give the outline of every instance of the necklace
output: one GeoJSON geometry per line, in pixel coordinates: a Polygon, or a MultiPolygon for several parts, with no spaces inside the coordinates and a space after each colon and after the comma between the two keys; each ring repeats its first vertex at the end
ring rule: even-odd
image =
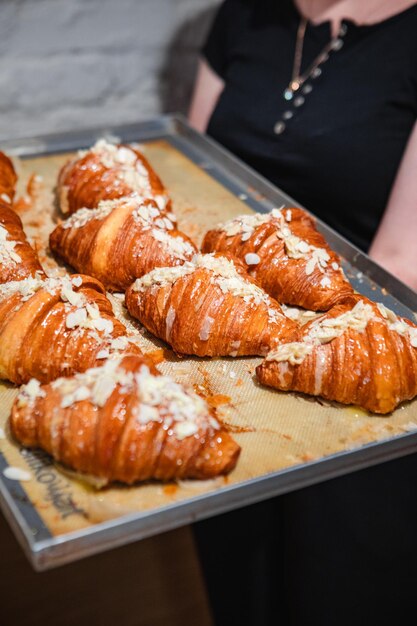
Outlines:
{"type": "Polygon", "coordinates": [[[302,17],[298,27],[293,66],[291,79],[283,94],[284,98],[288,103],[288,109],[284,111],[281,117],[276,123],[274,127],[274,133],[278,135],[282,134],[285,130],[289,121],[294,117],[296,109],[300,107],[304,104],[306,96],[311,93],[315,81],[322,73],[323,64],[328,60],[330,55],[343,47],[344,42],[343,38],[347,31],[347,24],[342,22],[338,32],[323,48],[304,72],[301,74],[301,68],[304,40],[308,22],[306,18],[302,17]]]}
{"type": "Polygon", "coordinates": [[[298,28],[292,74],[291,80],[284,92],[284,98],[288,101],[292,100],[294,95],[311,75],[316,72],[320,64],[326,61],[331,50],[339,50],[342,46],[343,41],[339,38],[345,34],[345,26],[342,24],[337,34],[333,37],[330,40],[316,57],[304,73],[300,73],[301,68],[304,39],[308,21],[305,17],[302,17],[298,28]]]}

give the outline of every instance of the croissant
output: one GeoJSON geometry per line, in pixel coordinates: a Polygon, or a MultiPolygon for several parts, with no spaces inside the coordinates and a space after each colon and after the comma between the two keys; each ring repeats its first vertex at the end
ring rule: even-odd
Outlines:
{"type": "Polygon", "coordinates": [[[199,255],[181,266],[154,270],[137,280],[126,292],[126,305],[130,314],[138,319],[153,334],[169,343],[176,352],[201,356],[222,356],[265,355],[268,350],[296,328],[295,322],[285,317],[279,305],[268,296],[246,273],[238,260],[218,255],[199,255]]]}
{"type": "Polygon", "coordinates": [[[43,272],[36,253],[30,246],[26,238],[20,218],[12,209],[12,204],[15,193],[17,177],[13,164],[6,154],[0,151],[0,284],[13,280],[19,280],[43,272]]]}
{"type": "Polygon", "coordinates": [[[261,383],[278,389],[302,392],[347,404],[354,404],[376,413],[390,413],[401,401],[412,399],[417,393],[417,326],[406,319],[398,317],[383,305],[374,303],[359,295],[346,298],[328,312],[300,328],[288,342],[284,342],[270,353],[256,369],[256,375],[261,383]]]}
{"type": "Polygon", "coordinates": [[[96,208],[101,200],[109,200],[131,195],[135,193],[142,197],[154,199],[161,210],[165,212],[172,222],[175,219],[171,213],[171,202],[161,181],[145,157],[136,149],[131,146],[122,144],[116,145],[109,143],[102,139],[97,142],[90,150],[79,152],[78,157],[64,165],[59,174],[57,188],[60,206],[63,213],[72,213],[81,208],[96,208]]]}
{"type": "Polygon", "coordinates": [[[317,231],[314,219],[303,210],[298,208],[275,209],[267,214],[243,215],[218,226],[206,233],[202,246],[202,252],[229,252],[235,255],[245,263],[249,272],[270,295],[282,303],[300,306],[310,310],[323,311],[328,310],[340,299],[353,293],[353,289],[345,277],[338,256],[330,248],[321,234],[317,231]]]}
{"type": "Polygon", "coordinates": [[[87,276],[75,275],[68,278],[29,278],[0,285],[0,378],[19,384],[34,377],[43,382],[48,382],[59,376],[67,376],[99,364],[111,354],[126,353],[140,353],[139,348],[128,340],[125,327],[115,317],[102,285],[96,280],[87,276]]]}
{"type": "Polygon", "coordinates": [[[0,283],[5,283],[9,281],[17,281],[29,277],[34,277],[38,272],[38,275],[44,275],[43,270],[36,253],[29,244],[26,238],[20,218],[7,204],[0,201],[0,283]]]}
{"type": "Polygon", "coordinates": [[[0,207],[2,204],[11,205],[15,194],[15,189],[17,181],[17,176],[11,159],[4,153],[0,151],[0,207]]]}
{"type": "Polygon", "coordinates": [[[197,252],[197,248],[186,235],[175,229],[169,218],[163,216],[155,201],[151,199],[146,200],[135,197],[127,197],[119,199],[100,202],[97,209],[80,209],[65,221],[57,226],[50,236],[49,243],[51,250],[79,271],[92,275],[101,281],[108,290],[123,291],[137,278],[157,267],[178,265],[189,259],[197,252]]]}
{"type": "Polygon", "coordinates": [[[163,376],[143,357],[132,356],[113,361],[109,360],[101,367],[88,370],[71,378],[61,378],[43,387],[35,378],[22,388],[13,406],[10,421],[12,433],[19,442],[28,447],[41,447],[57,460],[76,470],[109,481],[120,481],[128,484],[151,479],[165,480],[191,478],[206,479],[230,472],[236,464],[241,448],[217,421],[206,403],[200,396],[176,383],[169,376],[163,376]]]}

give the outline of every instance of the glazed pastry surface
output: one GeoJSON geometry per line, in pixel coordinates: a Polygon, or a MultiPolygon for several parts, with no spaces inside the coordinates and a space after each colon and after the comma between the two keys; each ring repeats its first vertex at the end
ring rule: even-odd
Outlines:
{"type": "Polygon", "coordinates": [[[376,304],[361,296],[351,296],[298,330],[289,342],[282,343],[277,349],[272,351],[256,369],[257,378],[261,383],[285,391],[295,391],[317,396],[347,404],[354,404],[376,413],[386,414],[394,410],[400,402],[414,398],[417,394],[417,326],[408,320],[397,316],[382,304],[376,304]]]}
{"type": "Polygon", "coordinates": [[[269,294],[281,303],[298,306],[315,311],[324,311],[330,309],[337,301],[353,292],[353,288],[345,278],[338,255],[332,250],[317,229],[313,218],[305,211],[299,208],[281,208],[266,214],[243,215],[218,226],[206,233],[202,246],[202,252],[229,252],[237,256],[246,266],[248,271],[269,294]]]}
{"type": "Polygon", "coordinates": [[[115,145],[101,139],[89,150],[79,152],[78,156],[64,165],[59,174],[57,189],[61,209],[64,214],[70,214],[82,208],[96,208],[101,200],[110,200],[136,194],[144,198],[153,198],[162,212],[163,211],[173,220],[170,214],[171,203],[165,188],[160,179],[143,154],[132,146],[123,144],[115,145]]]}
{"type": "Polygon", "coordinates": [[[297,327],[296,323],[286,317],[278,303],[271,298],[248,276],[239,260],[220,255],[199,254],[179,267],[154,270],[136,281],[126,292],[126,305],[131,315],[135,317],[151,332],[171,345],[175,352],[200,356],[223,356],[264,355],[297,327]]]}
{"type": "Polygon", "coordinates": [[[111,481],[120,481],[128,484],[151,479],[166,480],[190,478],[205,479],[228,473],[236,464],[240,449],[226,430],[221,426],[204,400],[192,391],[174,382],[170,377],[162,376],[146,358],[136,356],[107,362],[103,367],[91,369],[72,378],[59,379],[43,387],[34,378],[22,389],[14,404],[11,417],[11,430],[16,439],[26,447],[41,447],[57,460],[78,471],[111,481]]]}
{"type": "Polygon", "coordinates": [[[20,218],[10,207],[0,202],[0,284],[20,280],[37,275],[45,275],[35,250],[31,247],[26,238],[20,218]]]}
{"type": "Polygon", "coordinates": [[[154,200],[133,196],[114,200],[101,201],[96,209],[81,209],[56,227],[49,239],[51,250],[80,272],[89,274],[100,280],[108,290],[123,291],[137,278],[157,267],[173,266],[181,264],[192,257],[197,251],[196,246],[186,235],[177,230],[175,225],[158,206],[154,200]]]}
{"type": "Polygon", "coordinates": [[[42,268],[36,253],[31,247],[27,241],[20,218],[12,208],[17,176],[11,161],[4,153],[0,152],[0,284],[13,280],[19,280],[43,272],[42,268]]]}
{"type": "Polygon", "coordinates": [[[19,384],[26,382],[33,376],[42,382],[48,382],[60,376],[68,376],[102,363],[104,359],[120,352],[141,353],[140,349],[127,337],[124,325],[115,317],[110,303],[100,282],[88,276],[75,275],[64,278],[30,278],[0,285],[0,378],[19,384]]]}
{"type": "Polygon", "coordinates": [[[5,153],[0,151],[0,203],[4,203],[7,205],[11,205],[14,199],[17,180],[17,175],[15,169],[11,160],[5,153]]]}

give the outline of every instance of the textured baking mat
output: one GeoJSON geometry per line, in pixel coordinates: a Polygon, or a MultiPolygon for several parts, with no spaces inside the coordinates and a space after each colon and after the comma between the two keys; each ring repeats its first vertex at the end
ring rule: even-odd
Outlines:
{"type": "MultiPolygon", "coordinates": [[[[189,480],[166,484],[150,483],[127,487],[116,485],[98,491],[78,477],[58,466],[44,452],[21,449],[11,437],[8,428],[8,416],[16,391],[13,385],[0,384],[0,471],[10,467],[26,470],[28,479],[21,482],[2,476],[0,481],[3,497],[9,505],[8,517],[26,523],[26,533],[32,533],[35,543],[56,537],[64,540],[66,534],[76,535],[101,523],[134,513],[148,513],[222,490],[287,469],[308,465],[339,453],[349,453],[368,444],[392,439],[417,430],[417,401],[405,403],[390,415],[383,417],[372,415],[356,407],[347,407],[297,394],[279,392],[258,386],[253,375],[260,358],[217,359],[179,358],[161,342],[153,338],[128,315],[123,305],[123,295],[111,295],[116,314],[140,337],[143,349],[154,354],[161,370],[174,376],[176,380],[197,386],[217,408],[220,417],[230,428],[243,450],[236,468],[229,476],[207,481],[189,480]]],[[[169,190],[181,228],[199,244],[204,232],[219,222],[243,213],[251,213],[258,196],[252,188],[234,194],[215,179],[203,163],[194,162],[167,139],[148,142],[141,147],[169,190]]],[[[68,270],[58,264],[48,251],[48,236],[59,216],[55,203],[54,189],[58,170],[69,157],[70,153],[15,160],[19,178],[20,201],[17,206],[26,231],[39,253],[42,262],[50,272],[64,273],[68,270]]],[[[377,300],[392,300],[386,292],[346,262],[345,270],[357,289],[377,300]]],[[[123,526],[119,526],[118,544],[123,543],[123,526]]],[[[263,499],[262,483],[255,499],[263,499]]],[[[174,526],[184,522],[179,518],[169,523],[174,526]]],[[[155,532],[148,526],[146,535],[155,532]]],[[[203,515],[211,514],[209,505],[203,515]]],[[[73,558],[69,552],[64,560],[73,558]]]]}

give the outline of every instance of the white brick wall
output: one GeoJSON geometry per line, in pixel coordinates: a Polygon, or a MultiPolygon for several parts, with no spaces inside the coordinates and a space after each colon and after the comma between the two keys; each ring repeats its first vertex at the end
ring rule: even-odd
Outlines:
{"type": "Polygon", "coordinates": [[[0,139],[106,124],[137,121],[165,112],[186,111],[194,74],[198,50],[204,38],[219,0],[0,0],[0,139]]]}

